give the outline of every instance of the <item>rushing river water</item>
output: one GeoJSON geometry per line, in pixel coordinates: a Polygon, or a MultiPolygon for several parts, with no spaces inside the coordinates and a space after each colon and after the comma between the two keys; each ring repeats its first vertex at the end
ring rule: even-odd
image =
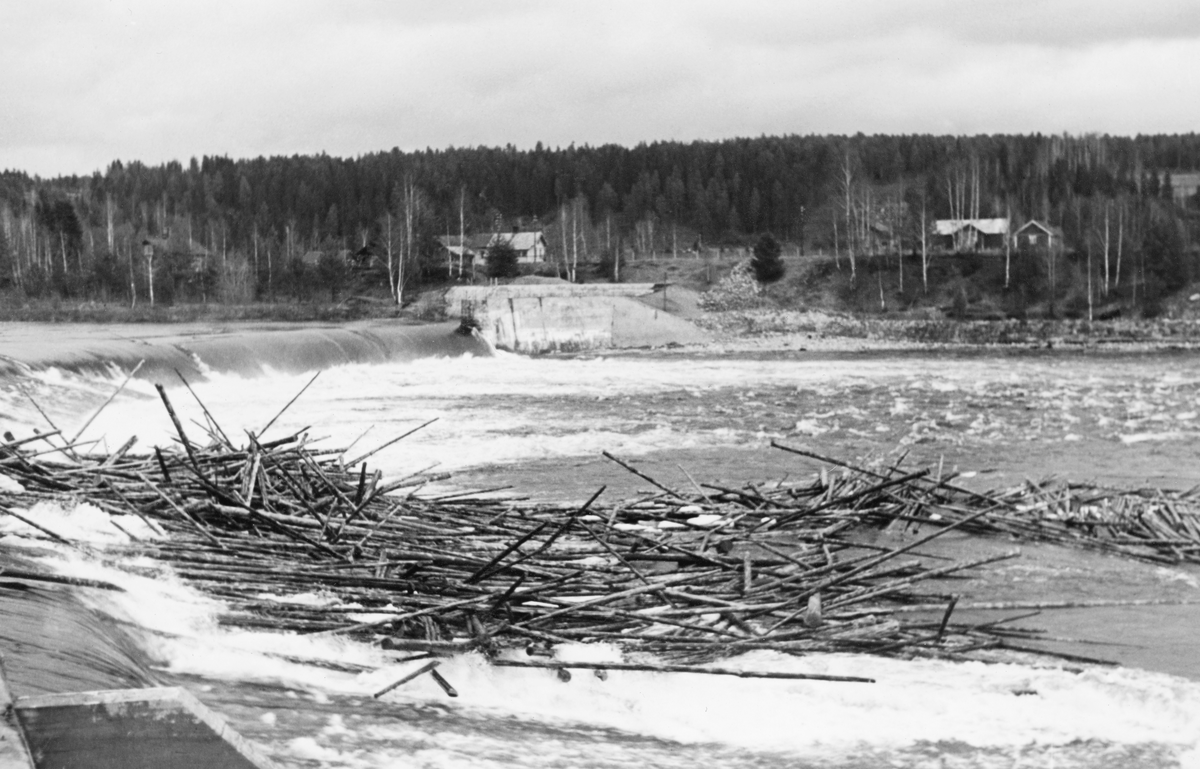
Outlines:
{"type": "MultiPolygon", "coordinates": [[[[1021,557],[952,587],[970,600],[1172,599],[1180,605],[1049,612],[1020,622],[1063,639],[1048,648],[1123,662],[1115,668],[1032,662],[1013,664],[912,662],[853,655],[782,656],[760,652],[728,663],[748,668],[870,676],[875,685],[610,672],[606,681],[580,671],[566,684],[547,671],[493,669],[469,654],[441,666],[462,696],[450,701],[427,677],[375,701],[370,694],[412,667],[354,641],[228,629],[217,624],[220,603],[134,559],[86,557],[20,534],[20,526],[0,517],[0,559],[32,560],[60,572],[117,582],[126,594],[18,587],[0,581],[0,644],[16,694],[169,683],[186,686],[285,764],[316,767],[639,766],[825,767],[1062,766],[1200,766],[1200,606],[1200,569],[1149,566],[1055,547],[1026,546],[1021,557]]],[[[697,476],[750,481],[815,470],[767,448],[770,439],[801,444],[842,457],[873,453],[956,466],[967,483],[1002,486],[1052,472],[1123,483],[1196,483],[1195,452],[1200,425],[1200,358],[1182,355],[903,354],[855,355],[654,355],[525,358],[510,355],[449,357],[327,367],[271,430],[277,437],[304,428],[355,455],[432,419],[436,421],[375,457],[389,476],[435,467],[456,474],[450,483],[473,486],[509,483],[533,498],[581,499],[602,483],[615,495],[634,489],[638,480],[597,457],[601,450],[640,460],[671,482],[681,481],[680,464],[697,476]]],[[[50,367],[0,380],[0,411],[6,428],[22,436],[45,424],[33,401],[68,435],[75,433],[121,382],[120,370],[104,376],[50,367]]],[[[230,436],[261,428],[308,382],[312,374],[206,372],[194,389],[230,436]]],[[[135,378],[83,433],[113,448],[137,434],[140,447],[170,443],[172,429],[151,382],[135,378]]],[[[57,527],[99,543],[121,544],[123,535],[81,507],[38,512],[57,527]]],[[[1012,548],[1012,543],[951,536],[938,547],[955,556],[1012,548]]],[[[179,382],[162,380],[190,430],[200,433],[201,411],[179,382]]],[[[560,654],[607,660],[613,649],[560,649],[560,654]]],[[[275,599],[319,603],[329,598],[317,592],[275,599]]]]}

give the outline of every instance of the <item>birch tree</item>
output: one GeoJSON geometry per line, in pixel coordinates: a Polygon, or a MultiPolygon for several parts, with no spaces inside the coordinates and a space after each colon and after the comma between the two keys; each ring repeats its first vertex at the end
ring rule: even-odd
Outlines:
{"type": "MultiPolygon", "coordinates": [[[[854,228],[853,223],[854,214],[853,201],[854,184],[853,173],[849,151],[848,149],[844,156],[840,179],[843,193],[846,238],[847,242],[847,251],[851,272],[851,282],[856,281],[856,270],[855,247],[853,239],[854,228]]],[[[836,229],[835,231],[835,245],[836,243],[836,229]]]]}
{"type": "Polygon", "coordinates": [[[460,186],[459,195],[459,247],[457,276],[461,279],[463,274],[463,263],[465,256],[465,187],[460,186]]]}
{"type": "MultiPolygon", "coordinates": [[[[1011,271],[1011,243],[1012,237],[1010,231],[1005,231],[1005,288],[1010,287],[1011,271]]],[[[1011,210],[1006,202],[1006,219],[1010,224],[1009,228],[1011,229],[1011,210]]]]}
{"type": "Polygon", "coordinates": [[[1105,198],[1104,209],[1103,254],[1103,265],[1104,269],[1103,284],[1103,292],[1106,297],[1109,294],[1110,286],[1110,263],[1109,259],[1110,249],[1110,201],[1105,198]]]}
{"type": "Polygon", "coordinates": [[[1124,237],[1124,221],[1125,205],[1124,200],[1118,200],[1117,213],[1118,218],[1117,225],[1116,258],[1113,289],[1118,288],[1121,274],[1121,265],[1124,237]]]}
{"type": "Polygon", "coordinates": [[[401,239],[396,260],[396,268],[393,284],[394,288],[393,295],[398,305],[402,304],[404,290],[412,278],[419,256],[419,240],[422,220],[428,208],[426,198],[422,190],[416,186],[411,175],[407,175],[402,186],[400,200],[400,215],[403,225],[400,235],[401,239]]]}
{"type": "Polygon", "coordinates": [[[397,253],[397,232],[395,226],[395,220],[392,213],[389,209],[380,219],[380,240],[384,248],[385,256],[386,280],[390,295],[395,299],[395,292],[393,280],[394,268],[394,263],[397,253]]]}

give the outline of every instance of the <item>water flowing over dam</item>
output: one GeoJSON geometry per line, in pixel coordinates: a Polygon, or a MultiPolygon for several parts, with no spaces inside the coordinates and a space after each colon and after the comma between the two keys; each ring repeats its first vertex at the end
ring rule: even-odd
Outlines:
{"type": "Polygon", "coordinates": [[[139,376],[149,379],[163,378],[177,371],[192,380],[212,372],[257,376],[266,371],[293,373],[321,370],[340,365],[403,362],[426,358],[492,354],[490,346],[476,335],[460,331],[458,323],[410,325],[385,320],[343,324],[282,324],[103,326],[32,324],[0,324],[0,373],[51,368],[78,373],[105,373],[115,369],[129,370],[143,361],[139,376]]]}

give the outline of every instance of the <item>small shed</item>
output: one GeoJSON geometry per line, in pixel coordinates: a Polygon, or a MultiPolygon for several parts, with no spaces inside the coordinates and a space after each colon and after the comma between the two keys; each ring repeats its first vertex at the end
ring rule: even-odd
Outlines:
{"type": "Polygon", "coordinates": [[[946,250],[961,251],[1002,251],[1009,236],[1009,218],[989,218],[987,219],[952,219],[935,221],[935,243],[946,250]]]}
{"type": "Polygon", "coordinates": [[[462,237],[449,235],[438,238],[439,243],[456,260],[461,259],[468,265],[483,254],[495,236],[491,234],[473,234],[462,237]]]}
{"type": "Polygon", "coordinates": [[[1163,174],[1164,183],[1169,175],[1171,185],[1172,197],[1177,204],[1186,205],[1200,190],[1200,171],[1190,170],[1173,170],[1163,174]]]}
{"type": "Polygon", "coordinates": [[[190,240],[185,242],[179,238],[148,237],[142,241],[143,249],[143,256],[148,259],[169,255],[184,255],[190,259],[190,267],[192,271],[198,273],[204,271],[213,255],[209,250],[200,244],[190,240]]]}
{"type": "Polygon", "coordinates": [[[1045,223],[1035,219],[1031,219],[1016,231],[1014,235],[1014,244],[1019,248],[1025,248],[1045,250],[1063,248],[1063,230],[1059,227],[1045,223]]]}

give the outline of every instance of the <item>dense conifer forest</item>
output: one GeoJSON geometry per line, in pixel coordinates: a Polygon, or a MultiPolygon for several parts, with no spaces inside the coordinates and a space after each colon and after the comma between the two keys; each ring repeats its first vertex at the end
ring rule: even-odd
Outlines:
{"type": "MultiPolygon", "coordinates": [[[[1151,302],[1190,283],[1199,267],[1200,200],[1181,194],[1173,178],[1200,168],[1200,135],[1121,136],[861,136],[781,136],[708,141],[527,149],[480,147],[381,152],[348,159],[319,155],[245,159],[206,157],[151,166],[136,161],[114,162],[102,174],[44,179],[13,170],[0,174],[0,287],[15,296],[123,302],[250,302],[335,297],[350,281],[368,278],[406,295],[422,284],[456,277],[438,238],[517,227],[544,229],[550,249],[548,271],[573,275],[569,265],[679,254],[698,248],[751,245],[768,232],[794,253],[834,255],[852,269],[889,253],[914,255],[929,245],[935,219],[1008,217],[1015,228],[1031,218],[1063,230],[1065,265],[1089,264],[1098,297],[1117,293],[1136,304],[1151,302]]],[[[1055,280],[1053,259],[1031,262],[1041,284],[1055,280]]]]}

